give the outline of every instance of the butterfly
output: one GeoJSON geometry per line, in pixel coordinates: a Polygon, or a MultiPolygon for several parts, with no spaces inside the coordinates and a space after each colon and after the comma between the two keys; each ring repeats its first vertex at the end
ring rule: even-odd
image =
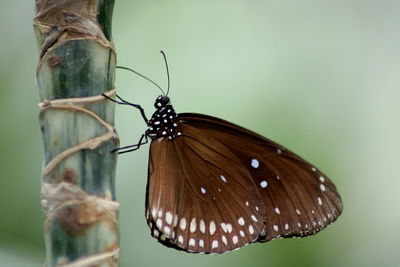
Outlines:
{"type": "Polygon", "coordinates": [[[130,103],[117,95],[119,101],[109,98],[114,102],[135,107],[139,109],[148,126],[137,144],[115,149],[114,152],[124,153],[136,150],[151,140],[150,144],[145,214],[152,236],[165,246],[193,253],[209,254],[222,253],[234,250],[251,243],[264,242],[277,238],[302,237],[315,234],[336,220],[342,212],[342,203],[341,198],[334,184],[317,168],[286,148],[256,133],[230,122],[211,116],[193,113],[176,113],[166,92],[159,96],[154,103],[155,111],[151,118],[147,119],[143,109],[139,105],[130,103]]]}

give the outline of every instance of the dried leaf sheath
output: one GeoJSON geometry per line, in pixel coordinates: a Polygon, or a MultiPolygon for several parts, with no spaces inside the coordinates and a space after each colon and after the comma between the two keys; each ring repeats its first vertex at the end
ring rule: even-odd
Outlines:
{"type": "Polygon", "coordinates": [[[40,56],[37,71],[37,80],[41,102],[39,115],[44,145],[44,163],[42,175],[42,204],[46,214],[46,219],[44,228],[46,245],[46,266],[118,266],[119,238],[117,218],[118,204],[115,200],[115,174],[116,156],[108,152],[118,144],[118,137],[114,130],[114,104],[104,99],[101,94],[114,95],[115,59],[115,51],[111,41],[111,18],[114,1],[78,0],[62,1],[38,0],[36,4],[34,26],[40,49],[40,56]]]}

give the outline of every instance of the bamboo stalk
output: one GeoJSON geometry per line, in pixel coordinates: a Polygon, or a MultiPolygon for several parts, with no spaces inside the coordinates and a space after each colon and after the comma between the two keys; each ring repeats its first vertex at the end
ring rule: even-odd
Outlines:
{"type": "Polygon", "coordinates": [[[117,135],[114,130],[114,104],[100,95],[105,92],[110,98],[115,95],[114,85],[116,57],[111,38],[111,20],[114,0],[36,0],[36,12],[34,20],[34,28],[40,50],[40,56],[36,74],[41,102],[39,117],[44,146],[44,164],[42,174],[42,204],[46,217],[44,227],[46,250],[46,266],[78,267],[83,266],[117,266],[119,253],[119,234],[117,218],[119,205],[115,200],[115,177],[116,155],[109,152],[119,144],[117,135]]]}

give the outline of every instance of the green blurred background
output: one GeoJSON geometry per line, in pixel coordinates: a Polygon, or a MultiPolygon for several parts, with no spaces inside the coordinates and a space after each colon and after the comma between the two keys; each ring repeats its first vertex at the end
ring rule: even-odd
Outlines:
{"type": "MultiPolygon", "coordinates": [[[[400,266],[400,181],[399,176],[400,126],[399,122],[400,106],[400,1],[345,0],[325,1],[318,0],[288,1],[283,0],[157,1],[139,1],[117,0],[114,11],[113,34],[120,65],[132,67],[164,86],[166,82],[165,68],[159,50],[165,50],[169,60],[172,83],[170,95],[177,112],[199,112],[221,117],[256,131],[292,149],[323,170],[336,183],[344,202],[344,212],[337,222],[316,236],[303,239],[276,240],[265,244],[251,245],[231,253],[214,256],[191,255],[166,248],[151,238],[144,217],[144,205],[148,148],[120,156],[117,171],[117,197],[120,202],[121,246],[121,266],[388,266],[400,266]]],[[[38,90],[35,83],[35,70],[38,54],[32,28],[34,1],[1,0],[0,5],[0,29],[3,37],[0,52],[1,101],[0,106],[0,148],[0,266],[42,266],[44,255],[42,232],[43,216],[40,205],[40,175],[42,160],[42,147],[38,121],[38,90]]],[[[118,71],[116,84],[120,94],[133,102],[142,104],[149,115],[153,112],[153,102],[158,93],[153,85],[130,73],[118,71]]],[[[146,128],[137,110],[117,106],[116,121],[122,145],[134,144],[146,128]]]]}

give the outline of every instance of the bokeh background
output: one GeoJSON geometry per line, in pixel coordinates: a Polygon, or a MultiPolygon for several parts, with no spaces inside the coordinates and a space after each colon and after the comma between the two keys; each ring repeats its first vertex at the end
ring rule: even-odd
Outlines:
{"type": "MultiPolygon", "coordinates": [[[[317,0],[251,0],[189,1],[179,0],[139,1],[117,0],[114,11],[113,35],[120,65],[132,67],[166,87],[165,67],[159,49],[165,50],[169,60],[172,81],[170,95],[177,112],[199,112],[221,117],[256,131],[290,148],[318,166],[336,183],[344,202],[344,212],[338,221],[316,236],[303,239],[276,240],[265,244],[252,245],[231,253],[215,256],[192,255],[165,248],[151,238],[144,217],[144,205],[148,152],[148,147],[119,157],[117,173],[117,197],[120,202],[121,266],[392,266],[400,266],[400,177],[399,173],[400,129],[400,30],[400,1],[346,0],[325,1],[317,0]]],[[[42,147],[38,121],[38,92],[34,76],[38,53],[32,29],[34,1],[1,0],[0,7],[1,48],[0,53],[0,171],[0,266],[42,266],[44,255],[42,232],[43,216],[40,205],[40,175],[42,160],[42,147]]],[[[142,104],[149,115],[153,112],[153,101],[159,93],[153,85],[130,73],[118,70],[116,84],[120,94],[133,102],[142,104]]],[[[116,122],[123,146],[135,143],[146,128],[137,110],[117,106],[116,122]]]]}

